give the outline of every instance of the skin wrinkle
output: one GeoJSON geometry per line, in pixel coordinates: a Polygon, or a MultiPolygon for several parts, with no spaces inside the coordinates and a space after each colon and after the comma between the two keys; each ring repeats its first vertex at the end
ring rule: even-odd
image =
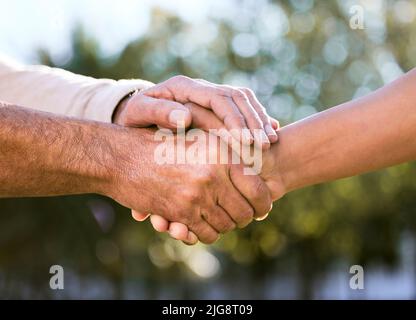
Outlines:
{"type": "MultiPolygon", "coordinates": [[[[69,152],[70,154],[74,154],[74,156],[68,159],[64,165],[65,167],[69,172],[72,167],[76,170],[76,171],[81,169],[81,163],[83,163],[83,156],[80,152],[76,152],[78,146],[82,144],[82,139],[81,128],[76,127],[73,131],[70,138],[69,138],[67,143],[66,146],[62,146],[61,153],[62,154],[66,153],[64,152],[69,152]],[[64,147],[67,150],[63,150],[64,147]]],[[[57,137],[59,135],[59,140],[63,138],[62,136],[58,134],[57,133],[57,137]]],[[[58,139],[55,140],[58,141],[58,139]]]]}
{"type": "MultiPolygon", "coordinates": [[[[5,147],[1,149],[4,151],[2,153],[3,161],[7,160],[7,164],[3,169],[2,167],[2,172],[6,179],[12,178],[11,174],[8,174],[7,167],[12,163],[16,160],[7,156],[7,155],[11,153],[16,153],[26,159],[26,161],[29,161],[29,166],[33,159],[33,155],[29,153],[28,155],[25,151],[20,149],[18,144],[14,144],[8,140],[2,141],[1,145],[5,147]],[[6,145],[8,148],[6,149],[6,145]]],[[[14,122],[14,126],[21,127],[23,122],[9,116],[8,113],[1,112],[2,116],[2,122],[14,122]]],[[[3,131],[1,137],[6,137],[11,135],[15,135],[15,131],[14,133],[11,127],[7,131],[8,126],[2,126],[1,129],[3,131]]],[[[10,106],[4,105],[1,111],[8,110],[10,106]]]]}
{"type": "MultiPolygon", "coordinates": [[[[169,86],[166,86],[166,88],[168,91],[169,95],[168,99],[174,99],[175,97],[174,93],[173,92],[169,86]]],[[[182,103],[185,103],[182,101],[180,101],[180,99],[178,99],[176,100],[182,103]]],[[[185,102],[189,99],[181,99],[184,100],[185,100],[185,102]]]]}
{"type": "Polygon", "coordinates": [[[82,146],[84,138],[81,127],[76,127],[71,131],[70,136],[64,137],[61,132],[64,131],[64,126],[58,121],[53,120],[51,117],[49,117],[43,127],[43,131],[39,133],[44,136],[49,146],[56,145],[59,149],[59,154],[63,156],[67,153],[74,155],[67,159],[63,164],[64,170],[77,172],[82,172],[82,165],[85,165],[90,162],[85,162],[85,153],[81,151],[89,150],[85,148],[78,150],[78,146],[82,146]],[[58,129],[52,133],[49,130],[45,129],[54,125],[58,129]],[[62,140],[66,140],[66,143],[60,145],[58,142],[62,140]]]}
{"type": "Polygon", "coordinates": [[[42,113],[42,121],[37,117],[33,117],[34,111],[10,105],[2,104],[0,111],[2,125],[0,131],[2,164],[7,163],[0,174],[0,181],[6,182],[13,178],[16,182],[12,184],[3,183],[3,188],[0,187],[0,195],[17,196],[21,194],[28,196],[34,196],[43,195],[43,192],[53,194],[72,193],[78,188],[88,187],[80,175],[90,169],[89,164],[83,160],[83,155],[80,151],[81,131],[79,126],[73,126],[70,131],[67,121],[62,119],[58,120],[46,113],[42,113]],[[44,180],[46,186],[37,186],[38,180],[44,180]],[[6,150],[5,145],[9,146],[6,150]],[[65,174],[66,178],[61,175],[65,174]]]}
{"type": "MultiPolygon", "coordinates": [[[[4,141],[0,140],[2,142],[0,145],[0,154],[1,156],[5,156],[7,151],[6,149],[7,145],[4,141]]],[[[11,132],[11,130],[7,130],[7,128],[1,128],[4,132],[2,133],[6,136],[9,135],[11,132]]],[[[0,114],[0,121],[3,122],[6,118],[6,114],[3,114],[1,111],[0,114]]],[[[6,105],[4,103],[0,102],[0,112],[1,110],[1,109],[6,107],[6,105]]],[[[6,159],[8,158],[6,157],[5,157],[6,159]]],[[[6,171],[4,170],[3,170],[1,171],[6,171]]]]}

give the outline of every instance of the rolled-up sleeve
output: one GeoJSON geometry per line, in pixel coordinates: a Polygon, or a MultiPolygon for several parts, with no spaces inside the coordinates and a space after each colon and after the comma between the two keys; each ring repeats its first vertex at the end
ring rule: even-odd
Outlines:
{"type": "Polygon", "coordinates": [[[79,75],[60,69],[43,66],[25,66],[0,56],[0,100],[30,108],[70,116],[105,122],[110,122],[115,108],[122,98],[134,90],[147,88],[154,85],[150,82],[136,79],[128,80],[97,79],[90,77],[79,75]]]}

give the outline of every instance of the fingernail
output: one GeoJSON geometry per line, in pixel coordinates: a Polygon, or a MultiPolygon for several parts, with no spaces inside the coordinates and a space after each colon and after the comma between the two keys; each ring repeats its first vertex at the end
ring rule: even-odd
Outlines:
{"type": "Polygon", "coordinates": [[[261,137],[261,142],[264,144],[269,144],[270,142],[268,137],[264,131],[262,130],[261,129],[260,139],[261,137]]]}
{"type": "Polygon", "coordinates": [[[268,149],[270,146],[270,142],[268,137],[263,129],[256,129],[254,132],[255,139],[256,143],[256,146],[261,148],[264,149],[268,149]]]}
{"type": "Polygon", "coordinates": [[[248,129],[243,129],[242,132],[242,142],[246,144],[252,144],[254,140],[252,135],[248,129]]]}
{"type": "Polygon", "coordinates": [[[255,221],[262,221],[266,219],[268,217],[269,213],[267,213],[267,214],[261,217],[254,218],[255,221]]]}
{"type": "Polygon", "coordinates": [[[169,121],[173,126],[178,127],[184,127],[185,125],[185,121],[187,113],[186,111],[178,109],[171,111],[169,115],[169,121]]]}
{"type": "Polygon", "coordinates": [[[198,242],[198,238],[197,237],[193,232],[189,232],[188,235],[188,239],[187,239],[189,243],[194,244],[197,242],[198,242]]]}
{"type": "Polygon", "coordinates": [[[267,134],[270,140],[270,142],[272,142],[276,141],[278,136],[277,135],[275,131],[270,124],[266,124],[265,127],[264,127],[267,134]]]}

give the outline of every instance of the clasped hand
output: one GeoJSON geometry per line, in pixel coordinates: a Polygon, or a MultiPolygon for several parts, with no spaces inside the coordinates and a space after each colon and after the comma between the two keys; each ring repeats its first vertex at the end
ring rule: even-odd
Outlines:
{"type": "MultiPolygon", "coordinates": [[[[132,209],[132,216],[139,221],[145,220],[149,215],[153,226],[158,232],[169,232],[172,237],[188,244],[194,244],[199,240],[207,244],[216,241],[220,233],[228,232],[237,227],[241,228],[246,226],[254,219],[262,219],[271,210],[272,200],[267,186],[259,175],[244,175],[244,161],[238,164],[224,163],[188,163],[184,164],[174,163],[159,165],[154,160],[154,152],[160,142],[154,141],[155,129],[138,130],[142,139],[126,139],[126,145],[120,146],[130,151],[128,160],[121,159],[119,165],[120,171],[119,178],[126,181],[130,187],[119,192],[115,191],[111,196],[117,201],[132,209]],[[146,169],[139,173],[135,165],[136,161],[145,161],[147,165],[146,169]]],[[[198,128],[206,131],[203,141],[209,141],[208,132],[213,129],[229,131],[232,141],[236,140],[243,145],[266,150],[279,139],[276,132],[279,126],[278,122],[269,116],[250,89],[215,84],[202,80],[195,80],[179,75],[166,81],[136,93],[121,102],[114,115],[114,123],[130,127],[149,127],[156,126],[177,131],[178,125],[188,128],[198,128]]],[[[220,143],[216,145],[206,145],[208,154],[219,153],[220,143]]],[[[171,136],[173,144],[177,144],[179,139],[175,136],[171,136]]],[[[190,148],[192,143],[186,142],[186,148],[190,148]]],[[[233,152],[229,147],[230,160],[233,152]]]]}

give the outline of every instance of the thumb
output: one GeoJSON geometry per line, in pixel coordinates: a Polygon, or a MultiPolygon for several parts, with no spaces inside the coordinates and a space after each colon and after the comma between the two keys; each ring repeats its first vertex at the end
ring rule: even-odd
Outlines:
{"type": "MultiPolygon", "coordinates": [[[[254,218],[265,218],[268,212],[270,212],[272,207],[272,200],[269,188],[266,184],[258,175],[254,174],[246,174],[244,171],[244,165],[240,164],[236,164],[230,167],[230,177],[232,182],[234,186],[247,200],[253,208],[255,212],[254,218]]],[[[251,168],[245,168],[249,170],[251,168]]]]}
{"type": "Polygon", "coordinates": [[[137,221],[141,222],[146,220],[150,215],[150,214],[145,213],[141,213],[137,211],[133,210],[130,212],[132,213],[132,217],[137,221]]]}
{"type": "Polygon", "coordinates": [[[127,126],[140,127],[147,127],[153,125],[169,129],[184,128],[188,127],[192,121],[192,116],[190,110],[182,104],[174,101],[163,99],[159,99],[143,95],[138,99],[136,99],[130,102],[129,109],[126,115],[125,121],[127,126]]]}

